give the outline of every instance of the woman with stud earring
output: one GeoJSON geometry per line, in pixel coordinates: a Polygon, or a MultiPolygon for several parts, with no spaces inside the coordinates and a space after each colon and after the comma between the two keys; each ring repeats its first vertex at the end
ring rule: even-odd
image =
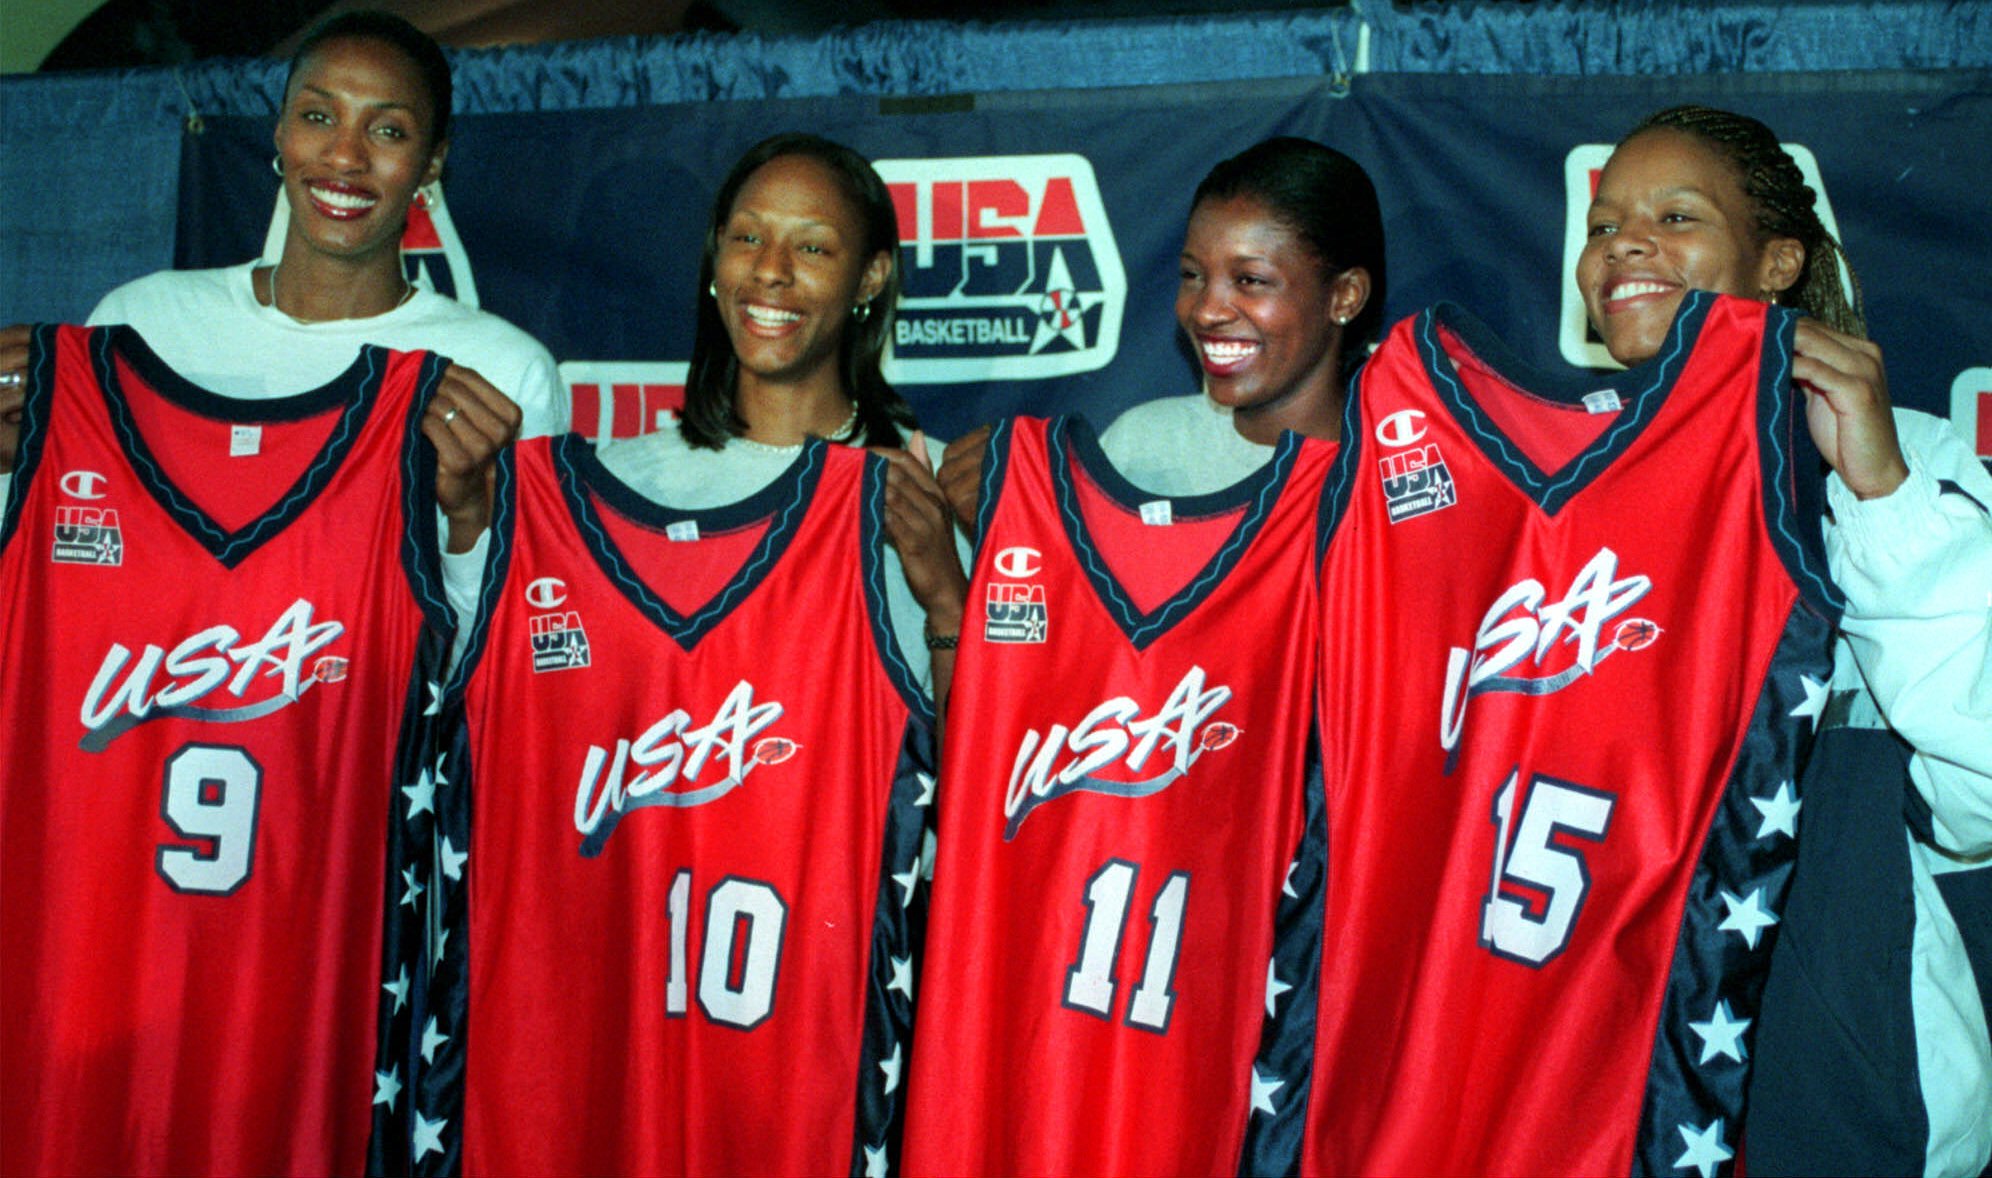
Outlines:
{"type": "MultiPolygon", "coordinates": [[[[418,200],[436,199],[449,141],[451,82],[448,62],[433,40],[397,16],[355,10],[329,18],[306,35],[292,58],[275,135],[274,169],[281,178],[289,215],[282,252],[274,265],[255,262],[208,271],[162,271],[118,287],[91,312],[90,325],[129,323],[165,363],[195,383],[225,396],[263,400],[319,387],[350,367],[362,344],[439,352],[455,361],[424,419],[424,433],[437,448],[439,502],[450,522],[450,549],[463,551],[482,533],[486,510],[480,473],[494,450],[516,435],[533,436],[567,428],[567,399],[550,354],[531,337],[493,314],[472,309],[406,278],[398,250],[409,207],[418,200]]],[[[0,365],[16,354],[0,339],[0,365]]]]}
{"type": "Polygon", "coordinates": [[[870,448],[892,464],[888,493],[889,549],[885,582],[899,644],[942,700],[967,584],[934,475],[942,447],[919,432],[910,407],[880,371],[900,286],[896,213],[881,179],[857,152],[815,136],[791,133],[755,144],[734,166],[720,187],[708,224],[685,408],[677,427],[602,446],[606,468],[652,499],[682,507],[706,507],[742,499],[765,486],[792,463],[808,437],[870,448]]]}
{"type": "MultiPolygon", "coordinates": [[[[1126,411],[1099,436],[1104,452],[1136,487],[1163,495],[1198,495],[1232,485],[1264,464],[1282,430],[1331,439],[1339,434],[1346,379],[1367,355],[1382,322],[1386,272],[1383,229],[1376,190],[1362,166],[1339,151],[1305,139],[1279,136],[1214,165],[1195,190],[1180,263],[1175,315],[1204,375],[1202,392],[1147,401],[1126,411]]],[[[986,429],[977,429],[952,445],[940,478],[961,520],[973,520],[986,429]]]]}

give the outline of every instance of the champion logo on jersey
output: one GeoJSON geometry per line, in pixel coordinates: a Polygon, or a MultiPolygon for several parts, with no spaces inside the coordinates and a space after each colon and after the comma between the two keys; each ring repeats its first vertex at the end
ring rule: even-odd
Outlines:
{"type": "Polygon", "coordinates": [[[1470,698],[1491,691],[1537,696],[1559,692],[1593,673],[1598,665],[1617,652],[1642,650],[1661,637],[1661,627],[1647,618],[1620,617],[1651,590],[1652,581],[1644,575],[1618,578],[1618,556],[1609,548],[1600,548],[1574,579],[1563,599],[1549,604],[1544,584],[1533,578],[1521,580],[1502,593],[1482,617],[1473,649],[1450,648],[1440,727],[1441,746],[1448,751],[1447,773],[1454,767],[1470,698]]]}
{"type": "Polygon", "coordinates": [[[681,708],[670,711],[633,740],[617,739],[613,752],[597,744],[588,748],[576,793],[574,820],[581,837],[580,855],[591,858],[599,855],[628,812],[654,806],[685,808],[713,803],[740,786],[759,766],[785,763],[803,748],[792,739],[764,733],[784,716],[785,708],[779,701],[755,702],[753,684],[743,679],[730,691],[709,722],[692,728],[692,714],[681,708]],[[705,776],[710,766],[714,771],[717,781],[705,776]]]}
{"type": "Polygon", "coordinates": [[[180,642],[169,651],[159,645],[147,645],[134,663],[131,649],[115,642],[105,656],[83,700],[80,717],[87,732],[80,743],[84,751],[99,752],[127,730],[150,720],[177,716],[216,724],[257,719],[299,702],[314,686],[344,681],[350,672],[349,660],[326,650],[345,633],[346,626],[338,620],[313,621],[314,605],[302,597],[282,612],[260,639],[243,645],[240,632],[226,624],[207,627],[180,642]],[[199,702],[218,689],[243,703],[220,707],[203,706],[199,702]]]}
{"type": "Polygon", "coordinates": [[[885,373],[895,384],[997,379],[1043,379],[1096,370],[1109,364],[1116,352],[1128,285],[1091,163],[1076,153],[985,157],[881,160],[875,164],[895,203],[902,244],[899,263],[904,285],[885,373]]]}
{"type": "Polygon", "coordinates": [[[1043,805],[1082,791],[1127,798],[1142,798],[1157,794],[1184,776],[1201,755],[1231,745],[1241,734],[1237,725],[1213,718],[1234,693],[1228,686],[1205,687],[1205,671],[1193,665],[1153,716],[1143,716],[1141,705],[1128,695],[1111,698],[1090,711],[1074,728],[1055,723],[1047,734],[1029,728],[1019,744],[1004,804],[1006,842],[1014,838],[1026,817],[1043,805]],[[1159,773],[1140,777],[1157,750],[1166,746],[1170,756],[1159,773]]]}

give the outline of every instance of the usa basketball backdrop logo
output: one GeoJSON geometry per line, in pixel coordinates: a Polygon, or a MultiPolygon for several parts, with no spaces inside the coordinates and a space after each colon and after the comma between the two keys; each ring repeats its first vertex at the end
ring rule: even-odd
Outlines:
{"type": "MultiPolygon", "coordinates": [[[[1590,328],[1584,302],[1572,276],[1588,236],[1587,211],[1595,195],[1600,174],[1613,151],[1612,144],[1582,144],[1572,148],[1565,159],[1566,225],[1563,267],[1558,279],[1561,295],[1559,343],[1562,357],[1575,366],[1615,370],[1624,367],[1612,359],[1601,341],[1590,328]]],[[[1815,207],[1825,228],[1838,239],[1839,232],[1815,156],[1803,145],[1785,142],[1784,148],[1798,164],[1805,181],[1817,195],[1815,207]]]]}
{"type": "Polygon", "coordinates": [[[1040,379],[1098,370],[1113,360],[1127,296],[1125,274],[1091,164],[1078,154],[878,161],[898,214],[903,293],[884,371],[897,384],[994,379],[1040,379]]]}
{"type": "MultiPolygon", "coordinates": [[[[469,260],[441,194],[440,182],[428,190],[439,195],[433,204],[421,199],[410,205],[401,244],[404,272],[408,279],[474,309],[480,305],[469,260]]],[[[289,219],[287,200],[280,186],[262,260],[272,262],[280,259],[289,219]]]]}

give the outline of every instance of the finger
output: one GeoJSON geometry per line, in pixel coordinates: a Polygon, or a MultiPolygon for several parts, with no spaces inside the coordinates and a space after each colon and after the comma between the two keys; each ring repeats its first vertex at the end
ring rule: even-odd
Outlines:
{"type": "Polygon", "coordinates": [[[485,439],[484,448],[493,452],[516,435],[516,423],[507,423],[495,407],[462,386],[447,382],[431,401],[430,411],[446,426],[454,431],[469,430],[470,434],[458,433],[468,441],[475,434],[485,439]]]}
{"type": "Polygon", "coordinates": [[[523,411],[513,399],[493,385],[474,370],[453,364],[445,375],[445,387],[450,388],[458,399],[477,404],[489,412],[493,417],[515,429],[523,419],[523,411]]]}

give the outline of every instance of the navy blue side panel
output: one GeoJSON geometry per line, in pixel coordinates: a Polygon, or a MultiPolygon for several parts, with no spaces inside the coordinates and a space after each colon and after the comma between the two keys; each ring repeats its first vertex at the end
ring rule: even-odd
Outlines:
{"type": "Polygon", "coordinates": [[[934,708],[901,650],[892,623],[885,579],[884,547],[887,541],[884,510],[888,463],[875,455],[866,455],[862,482],[859,536],[863,587],[873,640],[883,666],[910,711],[933,724],[934,708]]]}
{"type": "Polygon", "coordinates": [[[1654,1043],[1632,1169],[1634,1174],[1675,1174],[1693,1158],[1721,1159],[1720,1172],[1731,1173],[1742,1133],[1751,1044],[1768,967],[1796,856],[1796,780],[1828,695],[1830,628],[1818,613],[1797,601],[1790,612],[1691,879],[1654,1043]]]}
{"type": "Polygon", "coordinates": [[[1280,893],[1274,928],[1274,949],[1267,980],[1266,1015],[1250,1081],[1251,1100],[1239,1174],[1264,1175],[1298,1175],[1311,1086],[1324,929],[1327,834],[1325,788],[1316,727],[1310,724],[1305,767],[1303,833],[1280,893]]]}
{"type": "Polygon", "coordinates": [[[1812,438],[1804,413],[1805,394],[1793,385],[1791,375],[1797,311],[1773,306],[1768,309],[1760,363],[1758,397],[1758,452],[1762,470],[1766,526],[1781,560],[1806,601],[1834,622],[1846,604],[1838,588],[1831,582],[1824,550],[1822,521],[1826,513],[1825,478],[1827,467],[1812,438]]]}
{"type": "Polygon", "coordinates": [[[1879,727],[1845,726],[1849,691],[1837,691],[1804,779],[1803,828],[1806,842],[1783,914],[1756,1036],[1747,1139],[1748,1170],[1760,1175],[1915,1174],[1923,1171],[1928,1125],[1920,1088],[1911,989],[1911,959],[1915,911],[1900,799],[1909,790],[1908,747],[1879,727]]]}
{"type": "Polygon", "coordinates": [[[1967,870],[1937,875],[1934,880],[1958,928],[1965,946],[1983,1008],[1992,1012],[1992,863],[1967,870]]]}
{"type": "Polygon", "coordinates": [[[411,1116],[420,1061],[416,1051],[425,967],[424,920],[431,894],[435,812],[430,802],[435,780],[439,685],[452,640],[447,627],[423,626],[408,683],[396,748],[388,827],[380,989],[378,994],[371,1133],[366,1156],[369,1175],[401,1175],[411,1170],[411,1116]]]}
{"type": "Polygon", "coordinates": [[[459,695],[483,656],[490,622],[508,578],[511,554],[515,541],[517,504],[517,456],[520,448],[515,445],[500,449],[495,462],[493,518],[490,524],[486,563],[476,612],[471,618],[457,620],[471,629],[458,663],[450,674],[446,695],[459,695]]]}
{"type": "MultiPolygon", "coordinates": [[[[429,837],[418,848],[425,862],[417,880],[426,888],[415,900],[417,967],[408,971],[417,988],[404,1046],[410,1076],[408,1100],[409,1166],[397,1172],[432,1178],[461,1174],[466,1063],[468,1052],[468,994],[470,963],[468,892],[473,865],[469,859],[474,777],[463,693],[456,689],[432,715],[432,758],[418,779],[418,789],[432,790],[395,799],[412,825],[415,810],[428,806],[429,837]]],[[[405,886],[393,894],[405,899],[405,886]]],[[[490,607],[480,607],[480,621],[490,607]]]]}
{"type": "Polygon", "coordinates": [[[402,459],[404,534],[401,552],[404,570],[430,624],[447,630],[455,628],[443,586],[435,493],[437,458],[433,445],[421,433],[421,420],[450,361],[432,353],[425,355],[407,414],[402,459]]]}
{"type": "Polygon", "coordinates": [[[852,1175],[899,1173],[906,1069],[911,1065],[914,982],[919,970],[927,904],[922,849],[936,786],[937,753],[931,721],[917,713],[909,718],[893,777],[880,861],[879,884],[872,923],[870,961],[866,983],[866,1011],[856,1085],[858,1096],[851,1155],[852,1175]]]}
{"type": "Polygon", "coordinates": [[[35,327],[31,335],[26,369],[21,423],[5,513],[0,515],[0,552],[4,552],[17,526],[22,507],[40,462],[55,390],[56,325],[42,324],[35,327]]]}

